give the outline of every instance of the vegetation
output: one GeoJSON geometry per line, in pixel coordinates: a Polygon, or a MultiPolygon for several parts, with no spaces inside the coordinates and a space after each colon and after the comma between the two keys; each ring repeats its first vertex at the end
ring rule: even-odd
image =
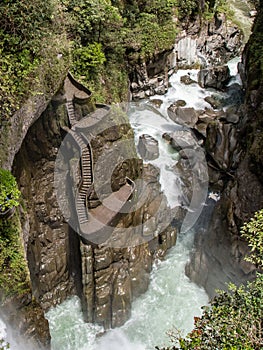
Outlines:
{"type": "Polygon", "coordinates": [[[19,204],[20,191],[18,189],[16,181],[14,177],[8,170],[2,169],[0,167],[0,212],[2,211],[3,212],[10,208],[18,206],[19,204]]]}
{"type": "MultiPolygon", "coordinates": [[[[208,350],[220,349],[225,350],[259,350],[263,348],[263,327],[262,322],[263,300],[263,273],[258,273],[257,278],[245,286],[238,287],[230,283],[228,292],[222,291],[213,299],[209,307],[203,307],[203,313],[201,318],[195,318],[195,326],[193,331],[184,338],[179,333],[171,332],[172,339],[178,345],[163,350],[181,349],[185,350],[189,349],[208,350]]],[[[251,249],[251,254],[246,259],[253,263],[262,271],[263,265],[263,210],[259,210],[251,220],[242,227],[241,231],[242,235],[248,242],[251,249]]]]}
{"type": "Polygon", "coordinates": [[[244,224],[241,230],[242,237],[246,239],[251,250],[251,254],[248,256],[246,260],[249,261],[254,264],[258,267],[262,268],[263,266],[263,209],[257,212],[256,212],[254,216],[249,222],[244,224]]]}
{"type": "MultiPolygon", "coordinates": [[[[29,288],[28,272],[26,261],[24,255],[23,245],[20,237],[21,229],[20,218],[17,212],[10,218],[2,217],[0,219],[0,284],[1,288],[0,293],[0,300],[4,297],[18,293],[22,293],[29,288]]],[[[20,193],[18,189],[16,181],[13,175],[8,170],[0,169],[0,207],[2,212],[8,209],[19,205],[20,193]]]]}
{"type": "Polygon", "coordinates": [[[4,299],[8,296],[16,294],[21,294],[29,290],[29,280],[26,260],[25,260],[22,241],[20,236],[21,228],[19,215],[16,212],[11,218],[7,219],[1,219],[0,222],[0,284],[1,288],[0,299],[4,299]]]}
{"type": "Polygon", "coordinates": [[[0,4],[0,15],[3,20],[0,23],[0,123],[6,121],[21,105],[30,95],[52,91],[52,84],[62,72],[61,61],[57,59],[57,54],[63,54],[64,66],[70,64],[71,70],[89,86],[105,92],[103,97],[110,102],[125,97],[119,92],[128,88],[127,62],[149,59],[158,52],[171,48],[175,39],[176,29],[175,16],[181,20],[199,12],[199,1],[195,0],[132,0],[49,0],[45,1],[37,0],[12,0],[14,1],[3,0],[0,4]],[[111,72],[113,68],[115,80],[111,79],[111,72]],[[46,82],[45,86],[41,86],[40,82],[46,82]]]}
{"type": "MultiPolygon", "coordinates": [[[[0,25],[0,93],[1,97],[0,110],[0,123],[2,123],[10,117],[30,95],[37,92],[43,71],[46,71],[44,78],[57,70],[60,62],[56,62],[56,54],[64,51],[63,46],[65,42],[61,34],[63,32],[62,23],[62,14],[61,9],[55,0],[49,0],[45,1],[37,0],[32,1],[22,0],[4,0],[0,2],[0,14],[1,18],[0,25]],[[34,91],[30,90],[32,85],[34,86],[34,91]],[[48,71],[51,64],[52,70],[48,71]]],[[[46,93],[45,89],[41,88],[41,92],[46,93]]]]}

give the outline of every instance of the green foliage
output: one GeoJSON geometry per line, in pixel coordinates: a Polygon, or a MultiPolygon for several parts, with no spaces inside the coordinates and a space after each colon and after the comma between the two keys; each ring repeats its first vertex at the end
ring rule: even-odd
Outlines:
{"type": "Polygon", "coordinates": [[[20,192],[18,189],[16,181],[14,177],[8,170],[2,169],[0,167],[0,210],[4,212],[6,210],[15,206],[19,205],[20,192]]]}
{"type": "Polygon", "coordinates": [[[139,52],[141,58],[149,58],[158,51],[162,51],[171,47],[174,42],[176,30],[172,22],[167,23],[162,26],[158,23],[158,19],[155,14],[145,13],[141,13],[138,17],[137,22],[133,28],[127,31],[127,35],[125,41],[125,46],[130,49],[139,52]]]}
{"type": "Polygon", "coordinates": [[[102,45],[98,43],[91,43],[84,47],[80,47],[74,50],[73,55],[73,71],[79,75],[93,75],[98,74],[101,67],[105,61],[106,59],[104,54],[102,50],[102,45]]]}
{"type": "MultiPolygon", "coordinates": [[[[259,350],[263,348],[263,331],[262,322],[263,300],[263,273],[258,273],[257,278],[253,281],[248,283],[245,288],[242,284],[239,288],[233,284],[229,284],[229,291],[219,291],[217,295],[211,302],[209,307],[203,307],[203,313],[201,318],[195,318],[195,326],[192,332],[188,334],[185,338],[181,336],[179,332],[171,332],[172,340],[176,345],[162,350],[180,349],[185,350],[191,349],[206,350],[259,350]]],[[[259,267],[263,268],[263,210],[259,210],[249,222],[244,225],[241,231],[243,237],[247,239],[251,248],[251,254],[248,259],[259,267]]]]}
{"type": "Polygon", "coordinates": [[[231,9],[229,3],[225,0],[217,0],[215,6],[214,11],[216,12],[225,14],[226,16],[229,20],[233,20],[234,15],[234,11],[232,10],[231,9]]]}
{"type": "MultiPolygon", "coordinates": [[[[14,0],[10,1],[4,0],[0,2],[0,14],[1,18],[0,25],[0,94],[1,98],[0,105],[0,123],[9,119],[11,115],[15,112],[32,92],[30,87],[37,82],[38,76],[37,68],[45,61],[47,54],[45,51],[48,42],[52,42],[59,33],[63,32],[62,25],[62,12],[58,2],[61,0],[49,0],[45,1],[37,0],[14,0]]],[[[55,51],[51,50],[52,54],[55,51]]]]}
{"type": "Polygon", "coordinates": [[[246,239],[251,250],[250,254],[247,258],[247,260],[251,262],[257,266],[263,268],[263,209],[259,210],[261,211],[256,212],[254,216],[249,222],[244,224],[241,230],[242,237],[246,239]]]}
{"type": "Polygon", "coordinates": [[[262,349],[263,344],[262,321],[263,297],[263,276],[259,275],[257,279],[253,282],[249,283],[246,289],[243,286],[237,287],[231,284],[229,293],[221,291],[219,295],[211,302],[211,307],[206,307],[201,318],[196,319],[194,330],[190,333],[186,339],[180,338],[179,339],[181,349],[228,349],[236,350],[241,349],[251,350],[262,349]]]}
{"type": "Polygon", "coordinates": [[[26,261],[24,255],[23,246],[20,237],[21,228],[20,223],[19,217],[17,214],[8,219],[1,219],[0,222],[0,292],[1,298],[5,298],[5,297],[10,295],[23,293],[28,290],[29,286],[29,280],[27,266],[26,261]]]}
{"type": "Polygon", "coordinates": [[[61,0],[64,6],[64,10],[69,14],[70,18],[68,30],[69,30],[71,36],[73,35],[74,40],[82,45],[93,42],[99,42],[108,45],[112,45],[112,43],[107,41],[110,34],[114,33],[117,39],[119,33],[119,29],[122,25],[122,18],[117,7],[113,6],[110,0],[61,0]]]}
{"type": "Polygon", "coordinates": [[[179,0],[177,5],[178,7],[178,15],[179,19],[182,19],[198,13],[198,1],[196,0],[187,0],[181,1],[179,0]]]}

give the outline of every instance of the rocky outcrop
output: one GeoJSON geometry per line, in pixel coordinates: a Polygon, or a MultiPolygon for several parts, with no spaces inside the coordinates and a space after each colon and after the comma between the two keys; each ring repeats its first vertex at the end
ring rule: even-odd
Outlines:
{"type": "Polygon", "coordinates": [[[187,268],[188,275],[195,281],[203,285],[211,296],[215,294],[215,288],[226,288],[225,282],[233,281],[239,284],[255,277],[256,267],[244,261],[244,257],[248,251],[248,247],[240,235],[240,228],[244,222],[249,220],[255,212],[263,207],[262,162],[262,126],[263,115],[262,104],[263,99],[262,88],[263,75],[262,70],[262,57],[259,53],[261,45],[262,35],[261,29],[263,21],[262,3],[253,29],[253,33],[248,42],[244,51],[242,61],[239,67],[246,91],[244,104],[239,108],[238,117],[236,109],[233,113],[227,114],[226,119],[221,120],[220,124],[216,123],[209,128],[211,132],[207,146],[208,151],[212,157],[220,171],[217,175],[217,181],[215,175],[215,171],[211,169],[210,179],[212,188],[218,188],[222,191],[221,198],[216,204],[214,210],[211,214],[209,224],[206,231],[199,229],[199,233],[196,238],[196,248],[192,256],[191,263],[187,268]],[[211,155],[211,145],[214,150],[211,155]]]}
{"type": "Polygon", "coordinates": [[[133,70],[129,76],[131,84],[130,86],[133,100],[138,100],[150,97],[157,94],[159,95],[163,95],[167,92],[168,88],[168,79],[169,75],[168,72],[172,73],[173,65],[169,52],[164,52],[157,55],[151,61],[147,62],[143,62],[132,66],[133,70]]]}
{"type": "Polygon", "coordinates": [[[198,20],[192,22],[182,23],[183,29],[179,35],[177,36],[173,54],[174,58],[174,65],[180,68],[199,66],[203,67],[215,65],[222,65],[232,58],[239,55],[242,49],[242,33],[238,27],[226,19],[225,15],[217,13],[211,21],[205,22],[198,20]]]}
{"type": "Polygon", "coordinates": [[[131,301],[147,290],[153,261],[156,257],[161,258],[170,247],[175,244],[176,236],[176,230],[165,226],[172,221],[172,217],[166,207],[166,202],[162,194],[160,194],[160,186],[158,182],[158,171],[152,165],[145,165],[143,179],[145,181],[144,188],[144,203],[142,207],[124,216],[112,233],[110,240],[95,248],[81,243],[82,257],[82,263],[89,262],[89,269],[87,274],[83,277],[85,286],[84,291],[84,295],[86,306],[86,319],[91,322],[95,322],[103,325],[106,329],[116,327],[121,325],[129,318],[131,309],[131,301]],[[157,227],[163,227],[158,235],[157,227]],[[113,242],[118,243],[115,248],[113,242]],[[123,246],[118,248],[119,243],[123,246]]]}
{"type": "Polygon", "coordinates": [[[74,245],[74,237],[64,219],[58,204],[56,200],[53,188],[54,168],[57,152],[63,137],[61,131],[61,127],[68,124],[66,111],[64,107],[64,103],[59,103],[52,101],[46,110],[34,125],[30,129],[14,161],[14,171],[27,206],[27,230],[24,234],[24,241],[27,248],[27,256],[30,272],[33,290],[33,294],[45,311],[51,306],[65,300],[67,296],[72,294],[74,290],[74,282],[70,277],[71,273],[69,263],[71,258],[69,245],[74,245]]]}
{"type": "MultiPolygon", "coordinates": [[[[103,120],[99,130],[94,123],[90,130],[92,155],[95,166],[94,174],[95,184],[89,191],[86,204],[90,208],[98,207],[109,189],[117,192],[125,182],[126,177],[135,180],[139,178],[143,182],[135,187],[139,203],[131,201],[127,203],[131,209],[115,217],[111,234],[108,240],[94,244],[81,235],[77,228],[68,224],[69,220],[56,198],[54,190],[54,172],[57,155],[69,121],[63,93],[59,92],[51,102],[46,110],[38,120],[30,129],[14,162],[14,171],[16,175],[28,209],[28,228],[24,238],[27,246],[27,254],[32,283],[33,294],[44,310],[60,303],[71,295],[76,294],[81,297],[86,320],[100,323],[106,328],[119,326],[128,319],[132,300],[147,289],[152,262],[155,257],[162,257],[166,250],[176,242],[176,228],[171,228],[172,214],[167,207],[166,199],[160,190],[158,170],[149,165],[143,168],[142,161],[137,158],[133,138],[133,132],[123,111],[115,112],[114,108],[103,120]],[[122,151],[127,158],[123,159],[122,151]]],[[[76,159],[78,149],[74,146],[68,149],[69,167],[66,176],[75,191],[80,171],[79,163],[76,159]]],[[[74,101],[80,123],[86,110],[84,105],[79,106],[77,101],[74,101]]],[[[84,130],[86,126],[83,122],[79,128],[84,130]]],[[[65,181],[60,183],[61,188],[65,185],[65,181]]]]}
{"type": "Polygon", "coordinates": [[[159,154],[158,141],[153,138],[152,136],[145,134],[144,134],[139,137],[138,150],[139,153],[144,160],[153,160],[159,157],[159,154]]]}
{"type": "Polygon", "coordinates": [[[198,73],[198,81],[199,85],[203,88],[212,88],[220,90],[224,89],[230,78],[230,71],[228,66],[218,66],[213,68],[205,69],[201,69],[198,73]]]}

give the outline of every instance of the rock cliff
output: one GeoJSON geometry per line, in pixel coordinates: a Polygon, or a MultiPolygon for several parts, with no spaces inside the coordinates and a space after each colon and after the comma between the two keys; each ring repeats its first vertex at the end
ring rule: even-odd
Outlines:
{"type": "MultiPolygon", "coordinates": [[[[77,294],[81,299],[86,320],[101,324],[106,328],[119,326],[128,319],[132,300],[147,290],[153,259],[164,255],[167,249],[174,245],[176,240],[176,229],[169,225],[172,220],[172,214],[168,209],[166,199],[160,190],[160,185],[158,181],[159,173],[153,166],[145,165],[137,158],[133,138],[133,132],[124,113],[112,111],[105,119],[105,123],[97,133],[92,129],[93,138],[91,144],[94,162],[97,166],[94,174],[96,181],[104,187],[110,186],[112,191],[117,191],[125,182],[126,177],[134,180],[142,179],[136,186],[136,196],[142,196],[138,203],[133,199],[130,204],[130,209],[116,217],[109,239],[99,244],[91,242],[81,236],[74,227],[70,226],[56,198],[54,188],[54,175],[57,155],[69,124],[63,89],[52,100],[36,122],[30,127],[19,151],[15,157],[13,168],[27,206],[27,223],[24,237],[34,296],[45,312],[52,306],[57,305],[70,296],[77,294]],[[124,151],[126,158],[122,159],[120,150],[124,151]],[[109,163],[100,161],[101,157],[105,157],[109,163]]],[[[78,161],[73,153],[69,163],[73,166],[73,172],[68,173],[74,189],[74,176],[81,171],[78,161]]],[[[91,111],[85,104],[74,101],[78,118],[87,117],[91,111]]],[[[100,199],[96,196],[96,188],[91,188],[87,204],[89,208],[95,208],[99,206],[100,199]]]]}
{"type": "Polygon", "coordinates": [[[239,284],[255,277],[255,267],[243,260],[249,249],[240,236],[239,231],[243,223],[253,216],[254,212],[262,208],[263,204],[262,165],[262,85],[262,48],[261,44],[262,36],[261,28],[263,22],[262,5],[261,1],[253,28],[253,32],[244,50],[239,68],[243,82],[245,93],[244,103],[240,107],[238,113],[239,118],[232,119],[233,123],[225,121],[210,126],[207,148],[208,152],[215,162],[216,168],[221,170],[219,174],[210,167],[210,177],[212,189],[221,190],[221,200],[216,203],[206,230],[200,228],[196,240],[196,248],[193,254],[191,263],[187,268],[188,275],[195,281],[203,285],[211,296],[215,294],[215,288],[226,288],[226,282],[232,281],[239,284]],[[211,145],[216,142],[215,152],[211,154],[211,145]],[[227,159],[226,163],[223,158],[227,159]]]}
{"type": "Polygon", "coordinates": [[[175,69],[193,67],[203,67],[224,64],[232,58],[237,56],[241,53],[243,46],[242,42],[243,36],[241,30],[222,14],[215,14],[214,18],[209,21],[203,21],[198,18],[194,21],[186,22],[181,24],[182,27],[175,39],[175,44],[170,52],[161,53],[152,58],[151,60],[133,65],[130,75],[131,87],[132,95],[134,100],[142,99],[157,94],[162,95],[166,93],[168,89],[168,79],[175,69]]]}

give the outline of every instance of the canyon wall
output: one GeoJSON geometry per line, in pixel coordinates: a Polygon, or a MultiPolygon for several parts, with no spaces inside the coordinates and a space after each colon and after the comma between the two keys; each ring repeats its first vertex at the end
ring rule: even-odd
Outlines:
{"type": "MultiPolygon", "coordinates": [[[[40,304],[44,311],[60,303],[75,293],[81,298],[86,321],[101,323],[106,328],[119,326],[129,318],[132,300],[147,290],[152,263],[155,258],[161,258],[176,241],[176,228],[169,225],[172,220],[172,214],[168,208],[166,198],[161,192],[158,180],[159,172],[152,165],[143,165],[141,160],[137,158],[132,131],[125,113],[112,111],[105,119],[102,129],[91,141],[94,163],[99,162],[102,152],[109,162],[109,167],[105,162],[97,166],[96,181],[106,186],[108,182],[113,191],[117,191],[125,182],[126,177],[135,180],[142,179],[144,183],[142,190],[139,183],[136,188],[136,196],[140,195],[144,197],[138,208],[131,200],[131,209],[117,217],[110,238],[105,242],[92,244],[76,232],[75,227],[71,228],[61,209],[54,192],[54,175],[58,150],[65,135],[65,127],[69,127],[69,122],[63,92],[56,95],[38,120],[31,126],[21,147],[15,158],[13,169],[27,206],[27,220],[24,236],[32,284],[33,295],[40,304]],[[121,141],[126,155],[123,160],[119,153],[121,141]],[[110,173],[110,163],[114,163],[114,172],[110,173]]],[[[76,102],[75,105],[80,121],[83,116],[88,119],[88,112],[84,105],[76,102]]],[[[88,201],[88,207],[96,207],[98,200],[92,189],[88,201]]],[[[78,163],[74,157],[69,161],[76,164],[74,172],[80,172],[78,163]]]]}
{"type": "MultiPolygon", "coordinates": [[[[212,154],[214,168],[210,167],[210,174],[211,190],[221,191],[221,199],[216,204],[206,231],[199,227],[199,233],[196,237],[196,247],[193,253],[191,262],[187,267],[187,273],[191,279],[204,286],[208,293],[213,297],[216,288],[227,289],[226,282],[244,283],[248,280],[255,278],[256,268],[244,260],[245,255],[249,252],[246,242],[240,237],[240,227],[253,216],[254,212],[263,207],[262,161],[262,96],[262,78],[262,34],[261,29],[263,21],[262,4],[258,7],[258,14],[253,27],[253,32],[244,50],[239,68],[245,92],[244,102],[237,111],[238,118],[232,119],[232,123],[225,120],[217,126],[213,125],[210,129],[209,141],[206,146],[211,161],[211,143],[215,148],[216,152],[212,154]],[[222,167],[222,160],[226,154],[229,163],[222,167]],[[233,141],[235,146],[231,148],[233,141]],[[215,165],[219,171],[215,171],[215,165]]],[[[237,112],[233,111],[233,115],[237,112]]]]}
{"type": "Polygon", "coordinates": [[[178,68],[182,69],[202,67],[224,64],[232,58],[238,56],[242,52],[243,44],[242,46],[243,35],[240,29],[222,14],[216,14],[210,21],[206,21],[198,17],[193,21],[182,22],[180,30],[175,39],[175,44],[171,51],[157,54],[149,60],[133,65],[129,76],[130,78],[132,95],[134,100],[147,98],[156,94],[162,95],[167,92],[169,85],[168,78],[178,68]]]}

